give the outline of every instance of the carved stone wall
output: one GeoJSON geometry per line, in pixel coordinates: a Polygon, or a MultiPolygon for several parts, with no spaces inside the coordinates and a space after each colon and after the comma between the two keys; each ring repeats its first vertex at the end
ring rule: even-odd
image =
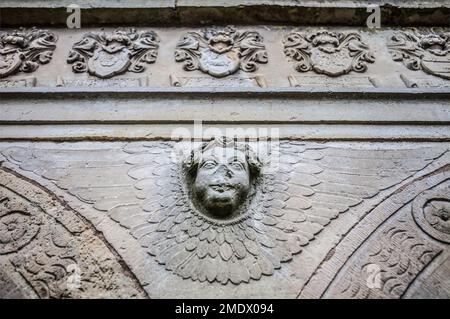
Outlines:
{"type": "Polygon", "coordinates": [[[81,29],[66,29],[58,14],[62,5],[50,1],[33,4],[0,3],[0,17],[7,16],[0,30],[0,298],[446,298],[450,298],[450,55],[449,2],[437,7],[430,2],[388,1],[380,6],[384,15],[392,17],[395,12],[413,12],[414,20],[401,15],[379,28],[370,30],[361,24],[365,2],[327,1],[264,4],[259,1],[216,6],[178,1],[172,7],[104,1],[98,7],[81,5],[85,19],[81,29]],[[293,14],[304,7],[312,13],[302,26],[293,14]],[[204,17],[198,24],[189,22],[192,17],[204,17]],[[39,13],[44,22],[34,23],[39,13]],[[329,23],[333,13],[338,22],[329,23]]]}

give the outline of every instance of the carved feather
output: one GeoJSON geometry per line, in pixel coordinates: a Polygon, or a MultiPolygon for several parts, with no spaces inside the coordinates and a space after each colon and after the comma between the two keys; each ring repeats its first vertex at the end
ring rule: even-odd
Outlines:
{"type": "Polygon", "coordinates": [[[182,278],[201,281],[239,284],[261,279],[263,275],[269,276],[300,253],[332,220],[380,192],[401,182],[428,165],[445,151],[436,148],[404,150],[387,150],[349,149],[297,142],[283,142],[280,146],[280,168],[275,174],[264,174],[257,197],[249,207],[248,217],[236,224],[226,225],[214,224],[193,211],[180,179],[180,164],[172,161],[171,156],[173,143],[134,143],[101,149],[66,149],[62,146],[44,150],[40,149],[13,147],[1,152],[8,161],[53,181],[57,186],[98,210],[107,212],[108,216],[130,232],[154,260],[182,278]]]}

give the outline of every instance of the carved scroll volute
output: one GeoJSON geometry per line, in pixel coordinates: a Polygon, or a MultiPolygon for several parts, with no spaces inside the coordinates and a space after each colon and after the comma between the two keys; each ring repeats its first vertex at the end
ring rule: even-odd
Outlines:
{"type": "Polygon", "coordinates": [[[155,32],[151,31],[146,31],[138,32],[134,29],[129,30],[117,30],[110,34],[98,32],[93,32],[85,34],[81,40],[73,45],[68,57],[67,62],[73,64],[72,70],[76,73],[81,73],[85,72],[103,79],[110,78],[127,72],[128,71],[138,73],[145,71],[145,63],[154,63],[157,57],[159,45],[159,39],[155,32]]]}
{"type": "Polygon", "coordinates": [[[429,190],[424,192],[414,200],[412,207],[412,213],[416,222],[422,230],[435,239],[450,244],[450,200],[448,192],[429,190]]]}
{"type": "Polygon", "coordinates": [[[356,33],[350,33],[346,34],[337,32],[320,31],[312,34],[306,34],[297,32],[293,32],[285,36],[283,40],[284,50],[285,56],[296,63],[295,69],[300,72],[305,72],[312,71],[334,77],[349,73],[352,71],[361,73],[367,71],[367,63],[373,63],[375,59],[367,44],[363,42],[360,35],[356,33]]]}
{"type": "Polygon", "coordinates": [[[427,73],[436,76],[446,79],[450,79],[450,33],[438,32],[432,31],[428,33],[421,33],[414,29],[410,32],[396,32],[391,38],[388,44],[388,48],[394,61],[401,61],[409,70],[422,70],[427,73]]]}
{"type": "Polygon", "coordinates": [[[16,252],[23,248],[31,242],[39,232],[41,222],[40,219],[34,211],[35,209],[30,205],[26,205],[18,204],[8,196],[9,194],[0,188],[0,255],[16,252]]]}
{"type": "Polygon", "coordinates": [[[218,78],[224,77],[234,73],[240,69],[246,72],[253,72],[257,70],[259,63],[267,63],[268,59],[262,37],[258,32],[250,31],[240,32],[230,27],[222,29],[205,29],[199,32],[189,32],[182,37],[177,45],[175,53],[175,61],[184,63],[184,69],[187,71],[199,70],[218,78]]]}
{"type": "Polygon", "coordinates": [[[8,33],[0,33],[0,78],[3,78],[21,72],[29,73],[34,71],[38,68],[40,64],[45,64],[50,62],[54,49],[55,51],[57,38],[55,34],[49,31],[34,28],[29,30],[23,29],[18,30],[8,33]]]}

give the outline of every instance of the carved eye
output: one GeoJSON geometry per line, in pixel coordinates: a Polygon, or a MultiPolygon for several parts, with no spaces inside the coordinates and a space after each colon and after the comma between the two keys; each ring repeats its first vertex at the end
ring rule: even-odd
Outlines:
{"type": "Polygon", "coordinates": [[[233,169],[242,170],[244,170],[245,167],[244,166],[241,162],[235,161],[233,162],[231,162],[230,165],[233,169]]]}
{"type": "Polygon", "coordinates": [[[214,161],[207,161],[203,163],[201,167],[204,168],[208,169],[212,169],[212,168],[216,167],[217,163],[214,161]]]}

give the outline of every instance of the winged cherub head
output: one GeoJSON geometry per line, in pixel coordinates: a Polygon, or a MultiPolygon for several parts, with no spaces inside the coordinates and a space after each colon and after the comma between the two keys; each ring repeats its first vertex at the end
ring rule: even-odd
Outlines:
{"type": "Polygon", "coordinates": [[[254,184],[260,172],[262,164],[248,144],[224,138],[217,138],[209,142],[204,143],[198,148],[192,151],[190,157],[184,165],[187,170],[188,184],[190,196],[194,205],[198,210],[209,218],[228,221],[238,218],[244,213],[243,207],[254,190],[254,184]]]}

